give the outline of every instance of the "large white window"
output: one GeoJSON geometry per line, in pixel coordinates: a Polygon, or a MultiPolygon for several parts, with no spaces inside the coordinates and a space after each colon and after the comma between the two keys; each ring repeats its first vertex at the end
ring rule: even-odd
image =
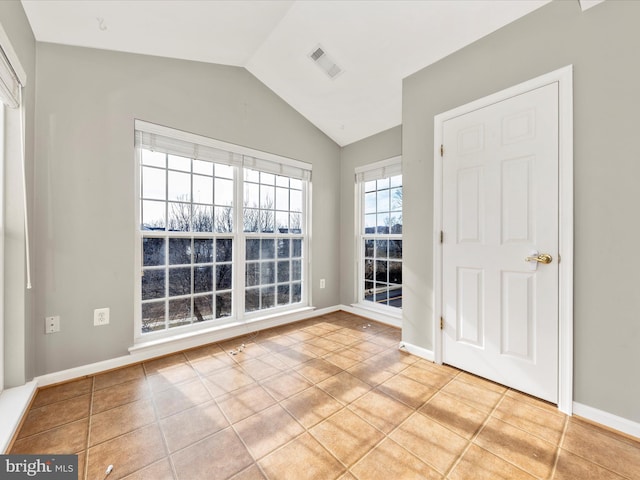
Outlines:
{"type": "Polygon", "coordinates": [[[356,184],[359,202],[358,241],[359,257],[358,286],[359,302],[371,307],[391,311],[402,308],[402,201],[403,197],[401,165],[400,157],[356,168],[356,184]]]}
{"type": "Polygon", "coordinates": [[[136,150],[138,182],[138,239],[141,274],[137,289],[137,337],[171,335],[179,331],[256,318],[266,314],[307,306],[306,278],[307,244],[307,192],[311,169],[309,164],[260,152],[136,120],[136,150]]]}

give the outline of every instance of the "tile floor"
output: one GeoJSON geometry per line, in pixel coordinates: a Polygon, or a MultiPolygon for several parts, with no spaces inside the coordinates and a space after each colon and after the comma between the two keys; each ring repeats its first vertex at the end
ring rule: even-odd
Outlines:
{"type": "Polygon", "coordinates": [[[40,390],[13,445],[12,453],[78,453],[81,479],[104,480],[106,466],[114,464],[109,480],[120,478],[160,480],[263,479],[281,480],[378,479],[390,480],[421,479],[640,479],[640,442],[561,414],[553,406],[447,366],[439,366],[398,350],[401,331],[341,312],[221,343],[210,345],[79,380],[40,390]],[[229,354],[244,342],[244,349],[235,355],[229,354]]]}

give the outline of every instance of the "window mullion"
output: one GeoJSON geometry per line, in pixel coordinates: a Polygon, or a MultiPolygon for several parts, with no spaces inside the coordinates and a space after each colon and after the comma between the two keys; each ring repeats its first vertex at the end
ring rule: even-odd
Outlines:
{"type": "Polygon", "coordinates": [[[234,197],[235,201],[234,222],[234,227],[236,232],[234,245],[233,258],[233,280],[234,293],[232,296],[233,300],[235,315],[238,320],[242,320],[244,316],[245,300],[245,290],[244,292],[246,269],[245,264],[246,255],[245,251],[246,245],[246,236],[244,232],[244,207],[243,203],[244,191],[244,168],[235,166],[234,171],[234,197]]]}

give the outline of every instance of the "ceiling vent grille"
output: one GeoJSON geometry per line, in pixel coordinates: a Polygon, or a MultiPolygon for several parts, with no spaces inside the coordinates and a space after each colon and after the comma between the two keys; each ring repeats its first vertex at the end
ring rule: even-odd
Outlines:
{"type": "Polygon", "coordinates": [[[323,48],[318,46],[313,49],[309,55],[312,61],[322,69],[329,77],[329,78],[334,79],[342,73],[343,71],[325,52],[323,48]]]}

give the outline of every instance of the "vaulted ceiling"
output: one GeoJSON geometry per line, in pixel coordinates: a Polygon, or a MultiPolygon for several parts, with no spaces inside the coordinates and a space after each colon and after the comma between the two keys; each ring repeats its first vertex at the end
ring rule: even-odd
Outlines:
{"type": "MultiPolygon", "coordinates": [[[[402,79],[407,76],[546,4],[550,0],[326,0],[322,1],[306,0],[126,0],[21,0],[37,41],[48,42],[169,57],[244,67],[337,143],[343,146],[397,125],[401,123],[402,79]],[[325,53],[323,60],[329,59],[342,70],[333,79],[309,57],[319,46],[325,53]]],[[[582,0],[583,6],[599,0],[582,0]]]]}

